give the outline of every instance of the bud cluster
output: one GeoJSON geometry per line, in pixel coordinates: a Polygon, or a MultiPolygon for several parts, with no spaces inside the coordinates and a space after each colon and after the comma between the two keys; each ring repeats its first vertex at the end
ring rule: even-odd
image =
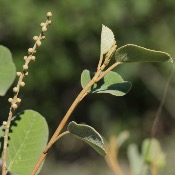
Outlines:
{"type": "MultiPolygon", "coordinates": [[[[44,32],[48,31],[47,30],[48,25],[52,24],[51,23],[50,17],[52,16],[52,13],[50,12],[47,13],[47,18],[46,22],[43,22],[40,24],[41,28],[41,32],[39,36],[34,36],[33,39],[35,42],[33,47],[28,49],[28,56],[24,56],[24,63],[22,72],[16,72],[17,77],[19,77],[19,79],[16,87],[13,88],[14,96],[13,98],[9,98],[8,101],[10,104],[11,102],[11,109],[15,110],[16,108],[17,110],[18,104],[22,101],[20,100],[22,99],[18,98],[18,94],[20,89],[20,87],[24,87],[25,86],[25,82],[23,80],[28,74],[28,66],[30,62],[31,61],[35,61],[36,59],[36,58],[33,54],[37,53],[36,52],[36,48],[40,46],[41,46],[42,42],[45,38],[44,32]]],[[[6,121],[4,121],[3,124],[6,125],[6,121]]]]}

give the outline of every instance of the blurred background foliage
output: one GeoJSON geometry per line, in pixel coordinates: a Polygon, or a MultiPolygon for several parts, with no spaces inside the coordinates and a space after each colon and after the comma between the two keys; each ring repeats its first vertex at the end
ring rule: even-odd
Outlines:
{"type": "MultiPolygon", "coordinates": [[[[49,124],[50,134],[52,134],[68,108],[81,89],[80,84],[80,76],[83,69],[96,70],[100,52],[100,43],[101,25],[103,24],[111,28],[115,35],[118,47],[126,44],[131,43],[152,49],[168,52],[173,58],[175,54],[175,0],[130,0],[126,1],[122,0],[58,0],[20,0],[16,1],[4,0],[0,0],[0,43],[11,50],[17,70],[21,70],[23,62],[23,56],[27,54],[27,49],[33,45],[32,37],[40,32],[39,23],[45,20],[46,11],[52,11],[53,15],[52,20],[52,24],[47,31],[46,38],[41,47],[37,50],[37,61],[31,64],[29,70],[29,76],[25,79],[26,87],[22,89],[20,95],[22,102],[17,112],[26,109],[32,109],[37,111],[45,117],[49,124]]],[[[140,64],[135,63],[120,65],[116,70],[124,79],[132,82],[133,86],[131,91],[125,97],[117,97],[106,95],[95,94],[87,96],[74,112],[71,119],[80,123],[83,122],[93,126],[107,139],[112,134],[117,134],[124,130],[129,130],[130,134],[129,142],[134,142],[140,145],[143,139],[150,136],[151,129],[172,65],[167,63],[158,63],[154,64],[144,63],[140,64]]],[[[90,148],[81,142],[68,136],[54,146],[50,153],[43,170],[43,174],[71,174],[87,174],[112,175],[103,158],[99,156],[90,148]]],[[[156,136],[161,142],[164,150],[167,154],[167,166],[162,172],[165,174],[175,174],[173,162],[175,161],[175,143],[174,139],[175,133],[174,127],[175,123],[175,109],[174,105],[175,97],[175,77],[173,76],[167,95],[161,116],[156,136]]],[[[7,117],[9,105],[7,99],[13,95],[10,89],[6,97],[0,98],[0,111],[1,121],[7,117]]],[[[125,161],[126,155],[126,143],[120,155],[121,161],[125,161]]]]}

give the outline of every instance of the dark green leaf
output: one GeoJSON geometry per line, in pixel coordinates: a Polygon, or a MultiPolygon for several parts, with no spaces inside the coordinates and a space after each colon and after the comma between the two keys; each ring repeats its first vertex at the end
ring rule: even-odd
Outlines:
{"type": "MultiPolygon", "coordinates": [[[[45,147],[47,143],[48,139],[48,128],[46,120],[38,113],[34,111],[30,110],[26,110],[13,118],[10,129],[8,145],[7,154],[7,170],[11,172],[18,175],[29,175],[38,159],[45,147]]],[[[0,131],[0,135],[3,136],[3,132],[4,126],[1,126],[0,131]]],[[[1,142],[2,140],[4,138],[1,138],[1,142]]],[[[2,142],[1,145],[2,147],[2,142]]]]}
{"type": "Polygon", "coordinates": [[[87,143],[101,155],[105,156],[106,154],[104,147],[103,139],[102,138],[98,132],[96,130],[90,126],[82,124],[78,124],[75,122],[70,122],[68,126],[68,131],[76,137],[81,140],[87,143]]]}
{"type": "Polygon", "coordinates": [[[16,70],[15,66],[12,60],[12,56],[10,50],[5,47],[1,45],[0,46],[0,96],[4,96],[9,88],[12,84],[15,78],[16,70]]]}
{"type": "Polygon", "coordinates": [[[131,44],[127,44],[117,49],[115,53],[115,58],[117,62],[173,62],[173,61],[170,55],[164,52],[158,51],[147,49],[146,48],[131,44]]]}
{"type": "MultiPolygon", "coordinates": [[[[115,72],[110,71],[98,82],[93,85],[89,90],[90,93],[108,93],[117,96],[122,96],[126,94],[131,88],[131,83],[123,80],[121,76],[115,72]]],[[[92,78],[93,77],[95,73],[93,73],[87,70],[85,70],[82,72],[81,79],[81,83],[82,87],[85,87],[92,78]]]]}

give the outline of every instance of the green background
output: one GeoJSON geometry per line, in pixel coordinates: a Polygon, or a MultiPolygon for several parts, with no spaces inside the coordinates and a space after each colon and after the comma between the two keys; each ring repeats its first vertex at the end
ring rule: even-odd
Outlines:
{"type": "MultiPolygon", "coordinates": [[[[95,72],[98,61],[100,52],[100,37],[102,24],[106,25],[114,32],[118,47],[127,44],[135,44],[152,49],[168,52],[173,58],[175,54],[175,1],[173,0],[104,0],[52,0],[48,1],[44,0],[20,0],[16,1],[8,0],[0,0],[0,44],[9,48],[12,52],[14,60],[18,70],[20,71],[24,62],[23,58],[27,53],[28,48],[33,45],[32,37],[40,33],[40,23],[45,21],[45,14],[49,11],[53,12],[52,23],[46,34],[46,39],[36,53],[36,62],[30,64],[29,71],[29,75],[25,80],[26,86],[21,91],[19,96],[23,99],[17,112],[27,109],[32,109],[42,114],[46,119],[49,124],[50,134],[52,134],[68,108],[81,89],[80,82],[80,77],[81,73],[85,68],[95,72]]],[[[91,94],[85,98],[79,106],[75,110],[70,121],[74,120],[78,123],[82,122],[91,125],[107,139],[112,134],[117,134],[124,130],[129,130],[130,134],[130,138],[121,151],[121,161],[125,163],[127,143],[136,142],[139,146],[143,139],[150,136],[152,126],[171,68],[172,64],[166,63],[156,63],[152,64],[146,63],[133,63],[120,65],[116,70],[125,80],[132,82],[133,86],[130,92],[125,97],[116,97],[106,94],[91,94]]],[[[104,159],[82,142],[67,136],[56,144],[49,154],[44,166],[42,174],[83,174],[97,174],[101,175],[112,174],[105,163],[104,159]]],[[[173,162],[175,161],[175,143],[174,139],[175,133],[174,127],[175,123],[175,110],[174,106],[175,96],[175,77],[173,76],[165,102],[156,134],[156,136],[161,142],[163,148],[167,154],[167,164],[166,168],[162,170],[162,174],[175,174],[173,162]]],[[[2,121],[5,120],[8,114],[9,105],[7,99],[13,95],[11,88],[5,97],[0,98],[0,116],[2,121]]]]}

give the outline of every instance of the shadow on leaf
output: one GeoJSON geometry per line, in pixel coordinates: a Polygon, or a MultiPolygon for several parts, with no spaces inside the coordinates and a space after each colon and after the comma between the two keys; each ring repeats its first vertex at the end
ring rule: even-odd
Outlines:
{"type": "MultiPolygon", "coordinates": [[[[12,130],[11,128],[13,127],[17,127],[17,121],[20,121],[21,119],[21,115],[24,114],[24,111],[19,113],[14,117],[13,118],[11,122],[11,124],[9,130],[9,134],[14,132],[12,130]]],[[[4,142],[5,127],[5,126],[2,125],[0,128],[0,154],[2,157],[2,154],[4,142]]],[[[10,136],[9,135],[8,140],[10,140],[10,136]]],[[[8,144],[7,146],[9,146],[8,144]]]]}

